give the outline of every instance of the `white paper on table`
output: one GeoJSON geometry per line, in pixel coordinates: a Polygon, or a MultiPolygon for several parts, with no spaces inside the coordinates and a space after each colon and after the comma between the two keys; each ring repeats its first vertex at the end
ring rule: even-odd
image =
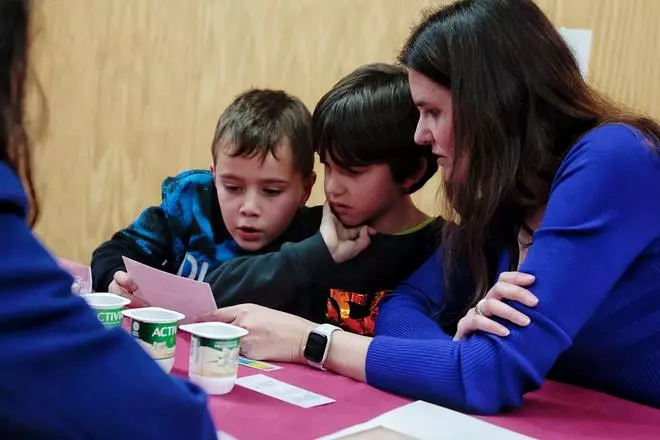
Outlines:
{"type": "Polygon", "coordinates": [[[589,61],[593,35],[593,31],[590,29],[573,29],[561,27],[557,29],[573,52],[578,62],[583,78],[587,79],[588,73],[589,61]]]}
{"type": "Polygon", "coordinates": [[[235,382],[238,385],[256,392],[258,392],[274,398],[303,408],[309,408],[335,402],[335,400],[269,377],[262,374],[258,374],[240,378],[235,382]]]}
{"type": "Polygon", "coordinates": [[[346,436],[359,433],[380,426],[420,440],[465,439],[514,440],[530,439],[531,438],[449,409],[422,401],[417,401],[381,415],[365,423],[353,426],[328,436],[323,437],[317,440],[338,440],[346,436]]]}
{"type": "Polygon", "coordinates": [[[137,296],[143,298],[153,306],[160,307],[180,312],[187,317],[181,323],[189,323],[194,322],[195,318],[204,313],[217,309],[215,301],[209,284],[171,274],[140,263],[124,256],[123,258],[128,274],[138,286],[137,296]]]}

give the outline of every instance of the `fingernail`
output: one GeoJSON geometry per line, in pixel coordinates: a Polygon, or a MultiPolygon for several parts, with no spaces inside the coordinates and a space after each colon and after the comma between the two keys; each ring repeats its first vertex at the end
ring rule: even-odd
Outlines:
{"type": "Polygon", "coordinates": [[[531,302],[532,307],[533,306],[535,306],[539,303],[539,299],[538,298],[534,296],[534,297],[531,302]]]}
{"type": "Polygon", "coordinates": [[[510,331],[507,329],[506,329],[502,332],[502,336],[508,336],[510,335],[510,331]]]}
{"type": "Polygon", "coordinates": [[[530,318],[528,317],[526,317],[523,321],[523,326],[528,326],[531,322],[530,318]]]}
{"type": "Polygon", "coordinates": [[[525,281],[533,281],[535,280],[535,276],[530,274],[523,274],[523,277],[525,281]]]}

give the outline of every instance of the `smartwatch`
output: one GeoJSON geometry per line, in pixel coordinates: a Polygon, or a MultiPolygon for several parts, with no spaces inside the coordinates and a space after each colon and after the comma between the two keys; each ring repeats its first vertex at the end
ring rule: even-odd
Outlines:
{"type": "Polygon", "coordinates": [[[325,363],[327,358],[332,337],[332,335],[335,331],[342,330],[338,327],[330,324],[322,324],[310,332],[305,346],[303,355],[309,365],[319,369],[325,370],[325,363]]]}

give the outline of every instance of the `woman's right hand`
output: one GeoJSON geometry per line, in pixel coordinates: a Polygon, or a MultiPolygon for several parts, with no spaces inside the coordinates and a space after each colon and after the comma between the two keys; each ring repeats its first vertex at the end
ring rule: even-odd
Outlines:
{"type": "Polygon", "coordinates": [[[476,306],[470,309],[463,318],[459,321],[457,331],[454,337],[455,342],[475,332],[481,331],[504,337],[509,335],[509,329],[490,318],[494,316],[511,322],[522,327],[530,325],[530,318],[502,301],[503,299],[516,301],[529,307],[535,307],[538,303],[538,298],[525,288],[533,284],[535,280],[534,276],[519,272],[503,272],[496,283],[489,291],[483,299],[478,302],[476,306]]]}
{"type": "Polygon", "coordinates": [[[127,273],[123,271],[118,271],[114,273],[113,279],[108,288],[108,292],[118,295],[130,300],[132,302],[125,307],[128,308],[133,308],[148,307],[149,303],[143,299],[137,297],[135,294],[138,288],[137,284],[133,281],[127,273]]]}

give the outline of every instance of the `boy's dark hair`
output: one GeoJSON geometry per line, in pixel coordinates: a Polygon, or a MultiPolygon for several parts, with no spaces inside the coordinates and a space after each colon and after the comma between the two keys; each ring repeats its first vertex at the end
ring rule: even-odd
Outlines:
{"type": "Polygon", "coordinates": [[[394,179],[398,184],[415,175],[425,160],[427,170],[418,181],[407,189],[408,194],[415,192],[437,171],[437,162],[429,146],[420,146],[413,141],[419,114],[410,93],[406,69],[402,67],[381,63],[376,63],[360,67],[339,81],[317,104],[312,120],[312,128],[314,145],[322,161],[329,159],[339,167],[348,170],[363,166],[385,163],[390,167],[394,179]]]}
{"type": "Polygon", "coordinates": [[[258,157],[264,160],[270,152],[277,158],[277,149],[284,142],[288,143],[292,153],[295,168],[305,180],[313,174],[314,153],[311,130],[311,115],[308,109],[299,99],[288,94],[283,91],[263,89],[252,89],[237,96],[221,115],[218,121],[212,145],[212,152],[214,163],[221,148],[227,154],[232,157],[258,157]]]}

